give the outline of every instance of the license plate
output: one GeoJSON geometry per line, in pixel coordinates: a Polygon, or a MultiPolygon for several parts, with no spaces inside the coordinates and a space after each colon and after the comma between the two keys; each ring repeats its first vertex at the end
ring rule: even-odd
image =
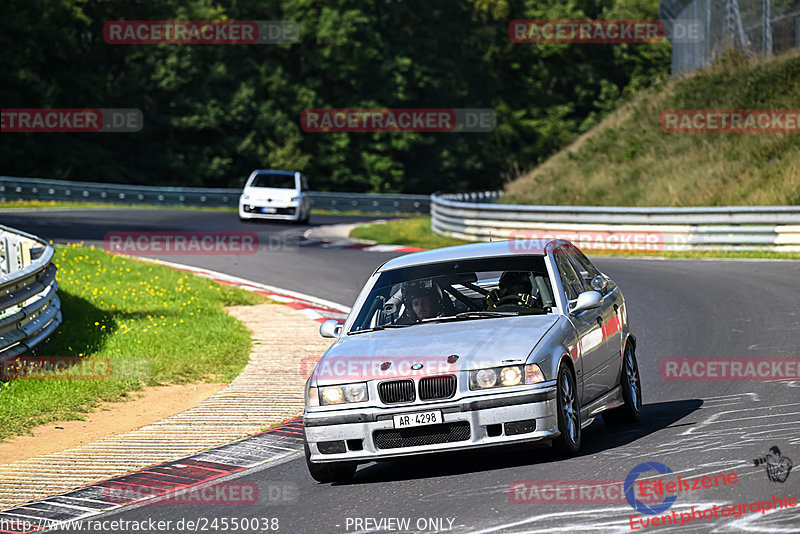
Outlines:
{"type": "Polygon", "coordinates": [[[403,428],[439,424],[443,423],[442,412],[437,410],[438,411],[421,412],[412,414],[396,415],[394,417],[394,428],[403,428]]]}
{"type": "Polygon", "coordinates": [[[277,212],[276,208],[261,208],[261,212],[265,214],[273,214],[277,212]]]}

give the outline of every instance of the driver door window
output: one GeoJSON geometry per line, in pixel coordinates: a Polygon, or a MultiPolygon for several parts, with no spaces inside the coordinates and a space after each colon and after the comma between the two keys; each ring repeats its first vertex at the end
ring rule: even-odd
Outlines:
{"type": "Polygon", "coordinates": [[[582,280],[583,281],[584,291],[592,289],[591,282],[595,277],[600,275],[600,274],[596,267],[575,247],[565,247],[566,252],[569,259],[582,280]]]}
{"type": "Polygon", "coordinates": [[[571,301],[577,298],[580,293],[584,291],[583,283],[575,271],[566,254],[559,248],[554,255],[554,259],[558,268],[562,283],[567,299],[571,301]]]}

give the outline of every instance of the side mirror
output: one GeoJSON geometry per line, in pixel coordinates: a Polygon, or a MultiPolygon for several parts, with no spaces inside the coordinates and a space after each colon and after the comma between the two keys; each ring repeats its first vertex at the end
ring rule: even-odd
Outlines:
{"type": "Polygon", "coordinates": [[[603,297],[598,291],[585,291],[578,296],[576,300],[570,303],[569,310],[572,315],[575,315],[583,311],[596,308],[600,306],[603,297]]]}
{"type": "Polygon", "coordinates": [[[342,328],[343,325],[334,319],[330,319],[323,322],[320,326],[320,335],[324,338],[339,338],[341,334],[342,328]]]}
{"type": "Polygon", "coordinates": [[[598,275],[592,279],[590,285],[592,289],[603,294],[605,293],[608,284],[606,279],[603,275],[598,275]]]}

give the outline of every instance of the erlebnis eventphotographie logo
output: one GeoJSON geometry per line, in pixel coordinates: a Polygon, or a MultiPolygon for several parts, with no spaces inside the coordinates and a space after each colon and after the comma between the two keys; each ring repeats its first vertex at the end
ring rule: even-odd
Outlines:
{"type": "Polygon", "coordinates": [[[764,466],[769,480],[774,483],[778,482],[782,483],[786,481],[793,466],[792,462],[788,457],[782,456],[778,446],[772,446],[766,454],[762,457],[754,459],[753,462],[756,467],[764,466]]]}

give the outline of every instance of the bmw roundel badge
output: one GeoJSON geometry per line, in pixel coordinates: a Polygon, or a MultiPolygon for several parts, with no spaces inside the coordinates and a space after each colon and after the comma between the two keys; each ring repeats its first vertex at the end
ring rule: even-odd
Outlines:
{"type": "Polygon", "coordinates": [[[411,366],[412,371],[413,370],[418,370],[423,368],[423,364],[419,363],[416,363],[411,366]]]}

